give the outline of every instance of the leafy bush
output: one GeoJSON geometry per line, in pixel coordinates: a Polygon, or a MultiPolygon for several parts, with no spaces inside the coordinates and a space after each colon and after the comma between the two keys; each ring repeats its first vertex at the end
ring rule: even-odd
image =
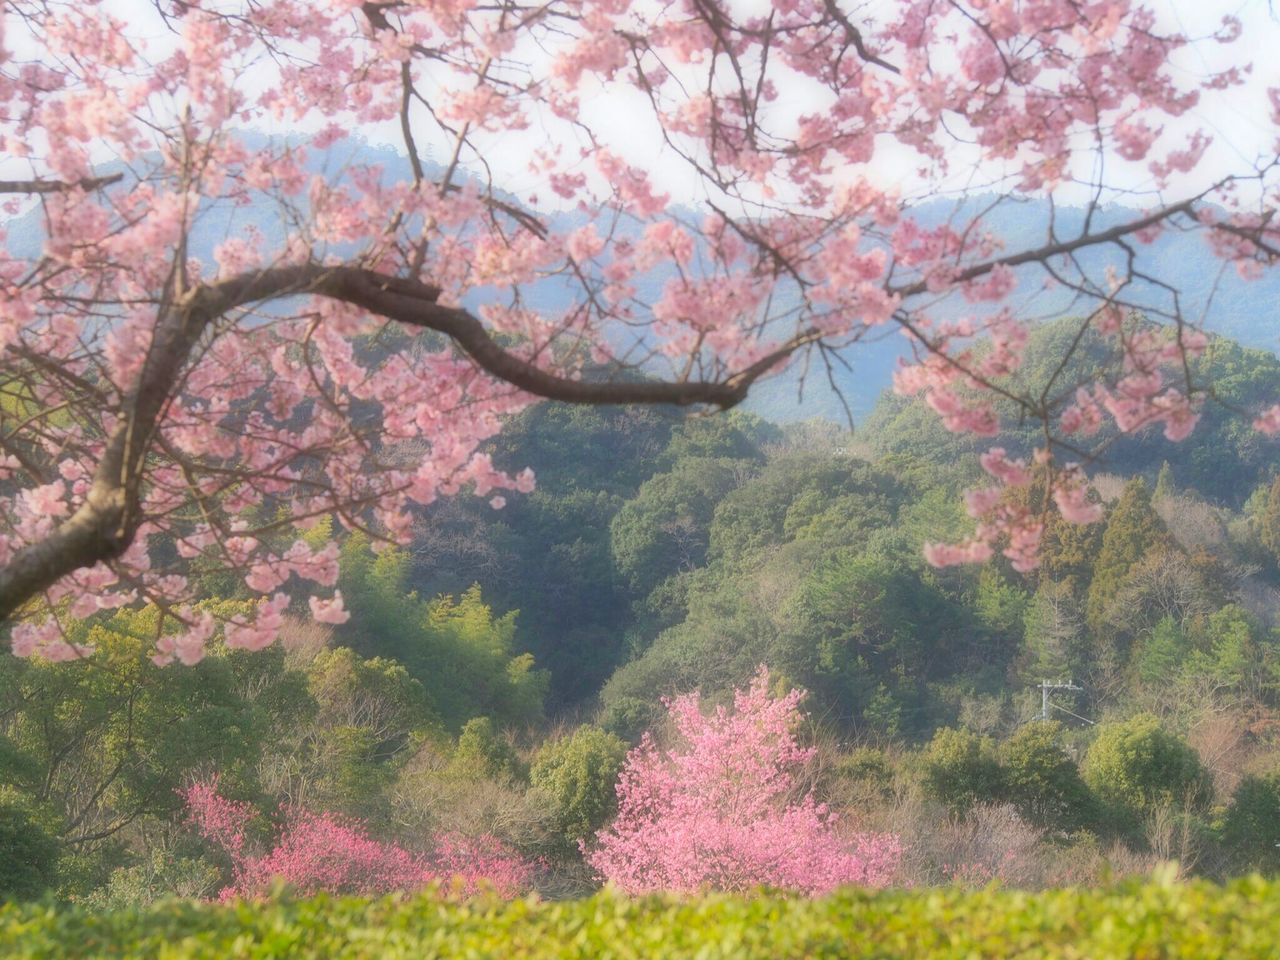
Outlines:
{"type": "Polygon", "coordinates": [[[982,737],[967,730],[945,728],[938,731],[922,754],[922,784],[927,795],[960,813],[977,804],[997,801],[1003,796],[1004,782],[994,743],[989,737],[982,737]]]}
{"type": "Polygon", "coordinates": [[[489,885],[501,895],[514,896],[529,888],[533,868],[492,837],[469,838],[449,834],[436,837],[434,854],[428,857],[370,837],[361,822],[297,808],[286,811],[285,821],[272,848],[260,854],[253,851],[247,829],[255,813],[251,805],[221,797],[215,780],[193,785],[183,792],[190,820],[203,837],[221,849],[232,863],[233,882],[219,893],[222,900],[260,897],[280,882],[303,894],[311,894],[321,891],[370,895],[419,889],[440,878],[458,881],[468,893],[489,885]]]}
{"type": "Polygon", "coordinates": [[[1236,866],[1273,873],[1280,872],[1280,771],[1273,771],[1263,776],[1250,776],[1243,779],[1234,792],[1223,822],[1222,839],[1236,866]]]}
{"type": "Polygon", "coordinates": [[[1160,727],[1158,719],[1150,715],[1139,715],[1126,721],[1102,724],[1096,739],[1087,752],[1082,768],[1084,780],[1100,799],[1111,808],[1118,819],[1117,826],[1125,827],[1124,821],[1149,815],[1162,806],[1184,806],[1191,810],[1203,810],[1213,799],[1213,780],[1194,750],[1184,741],[1160,727]]]}
{"type": "Polygon", "coordinates": [[[55,872],[62,845],[49,833],[29,805],[12,788],[0,787],[0,899],[26,899],[39,896],[51,887],[55,881],[55,872]]]}
{"type": "Polygon", "coordinates": [[[1052,721],[1026,724],[1002,745],[1006,795],[1023,819],[1041,828],[1071,831],[1089,826],[1096,817],[1096,802],[1071,758],[1061,744],[1061,724],[1052,721]]]}
{"type": "Polygon", "coordinates": [[[588,725],[579,728],[571,735],[546,744],[536,754],[530,773],[530,783],[540,801],[549,806],[561,840],[571,849],[575,849],[578,842],[600,828],[612,814],[616,806],[616,781],[627,752],[627,744],[620,738],[597,727],[588,725]]]}
{"type": "Polygon", "coordinates": [[[624,898],[609,892],[573,902],[457,900],[432,891],[407,899],[318,898],[232,905],[171,901],[147,909],[100,913],[77,906],[54,910],[44,903],[0,906],[0,955],[17,958],[127,957],[178,960],[289,957],[293,960],[406,960],[427,957],[521,958],[535,960],[629,960],[661,956],[665,960],[915,960],[1125,960],[1162,957],[1213,960],[1273,960],[1280,937],[1280,884],[1251,877],[1222,887],[1207,883],[1133,882],[1105,889],[1058,889],[1033,894],[1010,890],[844,891],[816,900],[775,895],[624,898]]]}

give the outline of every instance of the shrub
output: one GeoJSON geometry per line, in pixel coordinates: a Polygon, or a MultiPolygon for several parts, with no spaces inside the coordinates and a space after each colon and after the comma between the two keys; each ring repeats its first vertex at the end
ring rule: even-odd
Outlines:
{"type": "Polygon", "coordinates": [[[54,884],[57,863],[61,849],[59,841],[49,833],[29,805],[12,788],[0,787],[0,899],[29,899],[39,896],[54,884]]]}
{"type": "Polygon", "coordinates": [[[1004,785],[1009,801],[1014,804],[1022,818],[1039,827],[1069,832],[1086,827],[1096,820],[1096,801],[1083,780],[1075,763],[1061,745],[1061,724],[1050,721],[1027,724],[1019,729],[1002,747],[1004,785]]]}
{"type": "Polygon", "coordinates": [[[991,960],[1017,957],[1038,960],[1126,960],[1161,957],[1224,960],[1273,960],[1280,937],[1280,884],[1253,878],[1219,886],[1204,882],[1176,884],[1163,877],[1156,882],[1130,883],[1099,889],[1058,889],[1038,893],[1004,890],[843,891],[821,900],[775,895],[623,898],[609,891],[574,902],[456,902],[429,891],[409,899],[313,898],[234,906],[173,900],[141,911],[98,912],[78,905],[52,911],[44,904],[0,906],[0,955],[16,957],[128,957],[132,960],[222,960],[229,957],[288,957],[292,960],[417,960],[423,957],[475,957],[541,960],[660,957],[664,960],[991,960]]]}
{"type": "Polygon", "coordinates": [[[272,848],[261,855],[251,852],[246,828],[254,813],[251,805],[221,797],[215,780],[194,785],[184,791],[189,817],[201,835],[222,849],[232,862],[233,882],[220,892],[220,900],[260,898],[280,881],[303,895],[321,891],[370,895],[422,888],[437,878],[457,881],[466,894],[491,885],[500,895],[513,896],[528,888],[533,870],[493,838],[468,839],[452,835],[437,836],[434,856],[427,857],[369,837],[360,821],[297,809],[290,810],[272,848]]]}
{"type": "Polygon", "coordinates": [[[627,744],[620,738],[597,727],[589,725],[577,728],[572,735],[546,744],[536,754],[530,773],[530,783],[539,800],[550,808],[552,820],[563,842],[571,849],[577,849],[578,842],[598,830],[616,810],[616,782],[627,753],[627,744]]]}
{"type": "Polygon", "coordinates": [[[921,757],[922,770],[921,779],[926,795],[944,804],[956,812],[963,812],[976,804],[997,802],[1003,797],[1004,783],[993,740],[965,730],[939,729],[921,757]]]}
{"type": "Polygon", "coordinates": [[[1222,840],[1237,867],[1249,870],[1260,870],[1272,873],[1280,871],[1280,770],[1261,776],[1250,776],[1243,779],[1234,792],[1223,822],[1222,840]]]}
{"type": "Polygon", "coordinates": [[[1195,752],[1186,742],[1160,727],[1158,719],[1150,715],[1140,715],[1125,721],[1103,724],[1085,757],[1082,772],[1084,780],[1100,799],[1111,808],[1118,827],[1130,827],[1136,819],[1150,816],[1161,807],[1184,806],[1193,811],[1204,810],[1213,799],[1212,777],[1195,752]]]}

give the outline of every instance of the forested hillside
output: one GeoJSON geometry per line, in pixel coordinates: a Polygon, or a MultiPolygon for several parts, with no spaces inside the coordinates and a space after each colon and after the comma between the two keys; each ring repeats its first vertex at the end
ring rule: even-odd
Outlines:
{"type": "MultiPolygon", "coordinates": [[[[886,394],[856,434],[822,421],[775,426],[751,414],[687,418],[660,408],[531,407],[489,444],[499,469],[534,468],[538,489],[499,500],[451,499],[421,510],[408,548],[349,533],[337,560],[348,623],[286,625],[283,644],[258,653],[217,648],[198,665],[174,671],[150,662],[155,611],[102,613],[72,626],[95,644],[85,661],[0,660],[0,831],[17,856],[0,871],[4,892],[118,905],[250,887],[252,876],[329,832],[387,856],[421,857],[424,876],[482,848],[485,878],[554,896],[591,890],[596,833],[613,818],[622,763],[647,730],[675,745],[666,697],[691,692],[723,705],[766,667],[770,691],[801,690],[803,762],[792,774],[850,825],[895,838],[894,882],[1002,881],[1036,887],[1140,870],[1174,856],[1186,872],[1216,877],[1280,864],[1280,466],[1275,444],[1243,428],[1224,406],[1178,449],[1151,433],[1105,437],[1090,496],[1109,506],[1103,523],[1050,522],[1039,570],[1022,576],[1005,564],[936,570],[920,558],[923,541],[961,538],[971,526],[961,492],[974,481],[973,445],[942,430],[921,403],[886,394]],[[235,844],[209,824],[242,818],[235,844]],[[1044,680],[1076,686],[1053,691],[1040,718],[1044,680]]],[[[1280,361],[1221,339],[1204,356],[1225,405],[1245,406],[1280,390],[1280,361]]],[[[248,600],[243,582],[212,574],[201,583],[206,605],[227,617],[248,600]]],[[[1037,330],[1022,377],[1044,376],[1070,320],[1037,330]]],[[[1033,436],[1014,428],[998,441],[1023,452],[1033,436]]],[[[366,889],[341,873],[305,882],[366,889]]],[[[333,532],[324,523],[301,536],[317,544],[333,532]]]]}

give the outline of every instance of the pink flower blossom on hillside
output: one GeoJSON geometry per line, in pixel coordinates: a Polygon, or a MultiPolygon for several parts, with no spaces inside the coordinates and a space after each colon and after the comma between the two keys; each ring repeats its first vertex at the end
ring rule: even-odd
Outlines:
{"type": "Polygon", "coordinates": [[[424,855],[369,837],[362,822],[325,812],[317,813],[297,808],[289,810],[271,848],[261,853],[250,852],[246,829],[255,812],[251,804],[230,800],[219,794],[217,778],[194,784],[181,793],[187,805],[188,819],[202,836],[222,849],[231,860],[233,881],[218,894],[221,900],[260,898],[281,881],[303,896],[323,891],[373,896],[396,891],[413,891],[438,880],[452,883],[463,896],[489,889],[504,897],[515,897],[531,886],[534,867],[493,837],[469,838],[447,833],[434,838],[434,854],[424,855]]]}
{"type": "Polygon", "coordinates": [[[817,895],[847,884],[883,886],[892,879],[901,855],[897,837],[843,831],[832,813],[809,793],[799,794],[799,776],[815,751],[801,746],[794,735],[803,691],[796,690],[776,699],[769,694],[769,674],[762,666],[747,689],[735,690],[733,711],[721,707],[704,717],[696,693],[665,701],[681,742],[670,750],[660,749],[649,734],[629,755],[618,785],[619,813],[614,823],[597,834],[595,846],[586,851],[588,862],[602,878],[631,895],[663,890],[690,892],[706,888],[734,891],[768,885],[817,895]]]}

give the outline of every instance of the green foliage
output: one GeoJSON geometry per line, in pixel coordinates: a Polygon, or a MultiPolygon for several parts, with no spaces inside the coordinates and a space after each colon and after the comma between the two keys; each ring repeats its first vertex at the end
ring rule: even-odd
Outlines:
{"type": "MultiPolygon", "coordinates": [[[[1039,583],[1043,586],[1053,583],[1063,583],[1071,595],[1084,598],[1092,578],[1094,565],[1100,550],[1106,528],[1104,523],[1083,524],[1069,523],[1058,512],[1050,512],[1041,544],[1041,565],[1038,572],[1039,583]]],[[[1091,502],[1101,502],[1097,492],[1091,489],[1087,499],[1091,502]]]]}
{"type": "Polygon", "coordinates": [[[1062,726],[1054,721],[1042,721],[1024,725],[1000,747],[1006,798],[1015,805],[1025,821],[1049,830],[1070,832],[1090,826],[1096,818],[1096,803],[1074,762],[1062,745],[1062,726]]]}
{"type": "Polygon", "coordinates": [[[644,733],[652,730],[661,722],[665,712],[660,703],[651,699],[624,695],[610,696],[598,722],[603,729],[630,743],[637,743],[644,733]]]}
{"type": "Polygon", "coordinates": [[[1213,780],[1194,750],[1184,741],[1161,727],[1159,719],[1144,713],[1125,721],[1102,724],[1084,759],[1082,773],[1085,782],[1110,810],[1116,826],[1123,827],[1163,806],[1203,811],[1213,799],[1213,780]]]}
{"type": "Polygon", "coordinates": [[[687,418],[676,425],[672,432],[670,442],[658,461],[659,469],[668,470],[682,459],[720,459],[763,460],[761,445],[781,440],[781,432],[778,427],[753,414],[735,410],[725,416],[695,417],[687,418]]]}
{"type": "Polygon", "coordinates": [[[974,599],[974,611],[980,622],[995,633],[1007,636],[1015,636],[1021,633],[1030,602],[1030,598],[1026,591],[1006,580],[993,566],[983,567],[979,575],[977,593],[974,599]]]}
{"type": "Polygon", "coordinates": [[[1171,542],[1163,523],[1153,508],[1149,491],[1144,479],[1137,477],[1127,483],[1121,496],[1110,511],[1089,587],[1086,610],[1086,621],[1095,635],[1103,631],[1110,605],[1119,593],[1127,574],[1138,562],[1158,550],[1168,548],[1171,542]]]}
{"type": "Polygon", "coordinates": [[[740,480],[739,464],[734,460],[697,458],[678,461],[670,472],[655,475],[642,485],[635,499],[627,502],[614,517],[611,526],[611,542],[615,562],[635,593],[643,596],[672,574],[703,565],[710,539],[709,526],[717,505],[740,480]]]}
{"type": "Polygon", "coordinates": [[[495,617],[476,584],[458,598],[442,597],[428,603],[404,589],[409,557],[402,551],[390,548],[375,556],[361,537],[352,536],[344,546],[342,557],[342,588],[353,616],[340,635],[366,657],[388,657],[403,664],[409,676],[421,684],[428,705],[449,731],[457,731],[472,717],[486,715],[503,725],[534,723],[541,718],[548,680],[545,672],[534,668],[533,656],[515,651],[516,613],[495,617]]]}
{"type": "Polygon", "coordinates": [[[1234,792],[1222,823],[1222,840],[1231,857],[1233,867],[1241,871],[1256,870],[1274,874],[1280,871],[1280,769],[1261,776],[1249,776],[1242,779],[1234,792]]]}
{"type": "Polygon", "coordinates": [[[38,898],[55,884],[62,845],[24,797],[11,787],[0,786],[0,900],[26,900],[38,898]]]}
{"type": "Polygon", "coordinates": [[[545,744],[535,756],[530,772],[530,783],[540,802],[549,807],[554,825],[567,849],[576,850],[578,841],[589,837],[611,817],[616,807],[615,786],[627,752],[627,744],[621,738],[598,727],[584,724],[568,736],[545,744]]]}
{"type": "Polygon", "coordinates": [[[281,650],[258,653],[215,651],[197,666],[160,669],[148,657],[157,626],[157,610],[149,608],[138,611],[122,611],[102,622],[76,625],[94,643],[94,654],[83,660],[53,663],[39,659],[0,658],[1,777],[59,818],[62,838],[87,857],[142,817],[168,815],[180,805],[175,791],[192,773],[216,767],[230,784],[246,784],[256,780],[255,764],[271,734],[308,699],[298,679],[285,673],[281,650]]]}
{"type": "Polygon", "coordinates": [[[1277,476],[1268,489],[1264,507],[1261,516],[1259,534],[1261,542],[1276,560],[1280,562],[1280,476],[1277,476]]]}
{"type": "Polygon", "coordinates": [[[1172,470],[1168,460],[1164,460],[1158,473],[1153,495],[1153,502],[1162,500],[1174,496],[1177,492],[1172,470]]]}
{"type": "Polygon", "coordinates": [[[1183,675],[1188,678],[1207,677],[1215,680],[1225,688],[1254,700],[1263,700],[1273,694],[1280,679],[1280,653],[1275,632],[1266,633],[1254,617],[1237,604],[1228,604],[1213,612],[1202,625],[1198,625],[1198,648],[1191,653],[1183,667],[1183,675]]]}
{"type": "Polygon", "coordinates": [[[1000,767],[995,745],[991,739],[962,729],[943,728],[938,730],[920,757],[922,786],[929,797],[944,804],[954,811],[963,813],[975,804],[997,802],[1005,797],[1004,773],[1000,767]]]}
{"type": "Polygon", "coordinates": [[[470,720],[464,725],[448,767],[448,774],[467,780],[491,779],[512,780],[521,778],[523,773],[520,762],[513,748],[489,717],[477,717],[470,720]]]}
{"type": "Polygon", "coordinates": [[[368,818],[385,814],[381,806],[382,794],[395,778],[396,761],[409,755],[417,744],[437,727],[438,721],[429,706],[421,684],[399,663],[381,658],[364,660],[348,647],[321,650],[306,669],[309,690],[316,703],[316,714],[305,743],[301,747],[310,763],[312,802],[326,809],[368,818]]]}
{"type": "Polygon", "coordinates": [[[406,960],[423,957],[523,958],[530,960],[662,957],[666,960],[962,960],[1022,957],[1038,960],[1131,960],[1135,958],[1200,958],[1218,960],[1272,960],[1280,937],[1279,886],[1256,877],[1221,886],[1203,882],[1174,883],[1166,876],[1088,891],[1074,888],[1033,893],[995,888],[867,891],[853,889],[815,900],[768,894],[625,899],[607,891],[575,902],[447,899],[435,892],[373,900],[324,896],[234,906],[171,900],[143,910],[95,911],[82,907],[54,910],[42,904],[0,906],[0,954],[16,958],[130,957],[139,960],[221,960],[228,957],[289,957],[298,960],[406,960]]]}
{"type": "Polygon", "coordinates": [[[212,863],[195,855],[195,851],[181,851],[157,846],[144,862],[131,866],[118,868],[111,873],[106,883],[84,900],[97,910],[124,910],[144,907],[172,897],[205,898],[213,896],[224,883],[221,871],[212,863]]]}
{"type": "Polygon", "coordinates": [[[1177,621],[1172,616],[1165,616],[1142,643],[1135,656],[1137,673],[1144,682],[1151,684],[1165,683],[1171,680],[1183,666],[1190,649],[1190,641],[1177,621]]]}
{"type": "Polygon", "coordinates": [[[1019,673],[1029,683],[1078,675],[1086,659],[1082,603],[1078,601],[1069,584],[1045,580],[1028,603],[1024,619],[1024,641],[1019,673]]]}

